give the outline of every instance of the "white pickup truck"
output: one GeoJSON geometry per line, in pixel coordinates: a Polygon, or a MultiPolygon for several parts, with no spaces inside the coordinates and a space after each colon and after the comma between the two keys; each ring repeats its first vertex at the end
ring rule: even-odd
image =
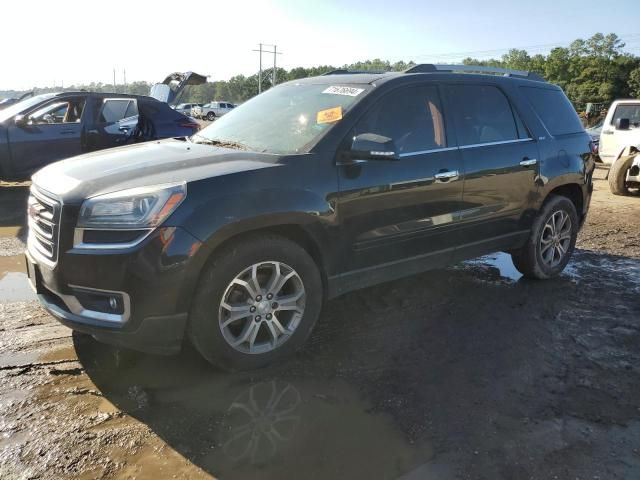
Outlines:
{"type": "Polygon", "coordinates": [[[609,183],[612,193],[619,195],[626,195],[640,191],[640,100],[617,100],[610,106],[602,128],[599,144],[599,155],[603,162],[611,166],[608,176],[609,183]]]}
{"type": "Polygon", "coordinates": [[[229,102],[218,101],[214,101],[204,105],[200,107],[196,107],[192,108],[191,112],[191,116],[202,119],[206,119],[210,121],[214,120],[218,117],[220,117],[232,110],[236,105],[229,102]]]}

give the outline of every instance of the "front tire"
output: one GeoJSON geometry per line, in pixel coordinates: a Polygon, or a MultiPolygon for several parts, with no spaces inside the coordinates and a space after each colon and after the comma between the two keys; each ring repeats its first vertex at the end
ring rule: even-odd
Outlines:
{"type": "Polygon", "coordinates": [[[207,115],[207,120],[212,121],[214,121],[216,117],[215,113],[211,112],[210,111],[207,115]]]}
{"type": "Polygon", "coordinates": [[[300,348],[308,337],[320,314],[323,296],[322,283],[318,268],[308,253],[297,244],[277,235],[267,234],[240,240],[217,253],[202,274],[195,296],[189,319],[189,336],[196,349],[211,363],[226,370],[245,370],[259,368],[275,362],[291,354],[300,348]]]}
{"type": "Polygon", "coordinates": [[[608,180],[611,192],[615,195],[625,196],[631,194],[626,183],[626,179],[627,173],[630,169],[636,155],[632,155],[630,156],[622,156],[615,161],[611,166],[609,171],[608,180]]]}
{"type": "Polygon", "coordinates": [[[578,232],[579,222],[575,206],[567,197],[552,195],[544,204],[534,222],[530,236],[523,248],[511,254],[514,265],[518,271],[528,278],[545,279],[555,277],[563,271],[569,261],[575,247],[578,232]]]}

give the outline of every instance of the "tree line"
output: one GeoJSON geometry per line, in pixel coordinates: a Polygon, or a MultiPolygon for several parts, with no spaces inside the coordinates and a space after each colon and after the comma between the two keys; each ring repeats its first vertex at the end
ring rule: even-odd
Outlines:
{"type": "MultiPolygon", "coordinates": [[[[615,33],[605,35],[598,33],[587,39],[577,39],[567,47],[555,47],[547,55],[539,54],[531,55],[524,49],[511,49],[500,58],[482,59],[466,58],[461,63],[468,65],[490,66],[536,72],[543,76],[547,81],[561,86],[578,111],[582,111],[587,103],[609,103],[618,98],[640,98],[640,57],[624,51],[625,44],[615,33]]],[[[206,103],[215,100],[242,103],[258,93],[258,73],[249,76],[237,75],[227,80],[208,82],[202,85],[186,87],[180,102],[206,103]]],[[[278,68],[275,73],[277,83],[318,75],[341,68],[346,69],[372,71],[402,71],[416,63],[400,61],[394,63],[377,59],[340,66],[326,65],[308,68],[298,67],[289,70],[278,68]]],[[[124,85],[94,83],[83,85],[69,86],[63,90],[85,89],[91,91],[148,95],[152,82],[138,81],[124,85]]],[[[262,77],[262,91],[269,89],[273,82],[273,69],[264,69],[262,77]]],[[[0,98],[17,95],[22,92],[0,91],[0,98]]],[[[59,88],[36,89],[38,93],[62,90],[59,88]]]]}

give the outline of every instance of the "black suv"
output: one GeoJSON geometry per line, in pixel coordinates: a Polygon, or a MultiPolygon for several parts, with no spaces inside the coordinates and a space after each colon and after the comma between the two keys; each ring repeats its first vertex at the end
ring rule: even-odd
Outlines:
{"type": "Polygon", "coordinates": [[[592,189],[591,140],[561,89],[528,72],[420,65],[402,73],[369,74],[341,72],[285,83],[255,97],[187,140],[165,140],[127,146],[62,161],[35,174],[28,206],[30,226],[27,257],[29,275],[44,306],[65,325],[110,343],[151,352],[168,353],[178,351],[187,336],[207,360],[228,369],[258,368],[299,348],[313,329],[324,300],[357,289],[495,251],[509,251],[518,270],[528,277],[544,279],[560,274],[569,260],[589,205],[592,189]]]}

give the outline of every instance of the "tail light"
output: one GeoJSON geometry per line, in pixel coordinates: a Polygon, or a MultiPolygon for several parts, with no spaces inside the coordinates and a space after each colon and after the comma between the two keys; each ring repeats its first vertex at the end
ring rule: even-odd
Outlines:
{"type": "Polygon", "coordinates": [[[184,128],[188,128],[193,129],[194,133],[200,130],[201,128],[200,124],[191,122],[189,121],[179,121],[177,126],[184,128]]]}
{"type": "Polygon", "coordinates": [[[598,154],[598,145],[594,143],[596,142],[590,141],[589,144],[590,149],[591,153],[595,155],[598,154]]]}

